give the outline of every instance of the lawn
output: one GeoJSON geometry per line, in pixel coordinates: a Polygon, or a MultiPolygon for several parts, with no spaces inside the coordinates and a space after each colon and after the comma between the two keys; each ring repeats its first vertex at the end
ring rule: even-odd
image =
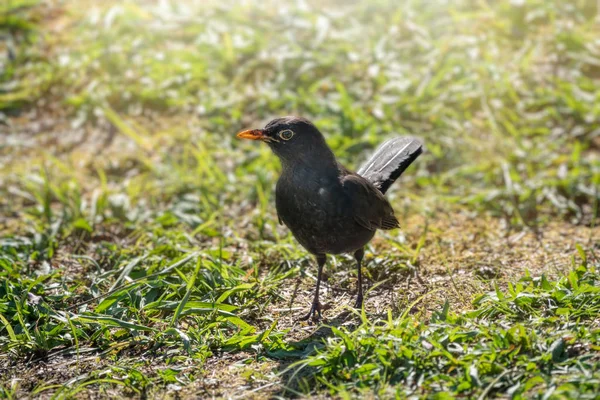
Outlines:
{"type": "Polygon", "coordinates": [[[298,1],[5,0],[0,7],[0,398],[291,398],[478,398],[595,399],[600,391],[600,17],[597,0],[454,0],[298,1]],[[414,135],[424,140],[426,150],[388,192],[402,229],[379,232],[368,247],[362,272],[368,287],[364,309],[352,309],[357,278],[352,256],[329,257],[320,299],[327,306],[322,323],[310,324],[296,320],[309,309],[316,279],[316,262],[277,221],[273,191],[281,166],[267,147],[236,139],[235,133],[284,115],[301,115],[315,122],[342,163],[355,170],[381,141],[397,135],[414,135]]]}

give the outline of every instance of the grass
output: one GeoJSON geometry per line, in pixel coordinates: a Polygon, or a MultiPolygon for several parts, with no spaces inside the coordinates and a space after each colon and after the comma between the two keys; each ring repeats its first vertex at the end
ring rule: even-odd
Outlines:
{"type": "Polygon", "coordinates": [[[351,330],[332,327],[332,335],[316,353],[292,365],[295,376],[300,376],[305,369],[310,369],[309,378],[299,378],[302,391],[309,393],[314,386],[343,397],[358,393],[378,397],[403,397],[435,392],[437,398],[503,396],[518,398],[596,398],[600,375],[598,369],[600,342],[598,320],[600,301],[597,272],[582,264],[557,281],[549,281],[543,274],[540,279],[526,275],[504,293],[500,288],[476,298],[473,311],[458,314],[451,312],[447,302],[424,323],[416,318],[408,318],[406,312],[397,319],[389,312],[386,318],[370,320],[364,313],[359,326],[351,330]],[[592,321],[592,326],[587,326],[587,321],[592,321]]]}
{"type": "Polygon", "coordinates": [[[433,6],[427,1],[286,4],[113,1],[36,2],[14,0],[0,7],[0,35],[9,39],[0,51],[0,398],[113,396],[150,397],[253,397],[294,396],[450,398],[457,397],[592,398],[599,390],[598,254],[600,186],[599,30],[596,1],[558,1],[494,2],[463,0],[433,6]],[[234,133],[286,114],[301,114],[316,122],[343,163],[355,168],[379,142],[398,133],[422,136],[428,148],[389,194],[403,230],[379,233],[368,250],[364,270],[370,289],[364,311],[350,310],[356,281],[350,257],[329,258],[323,297],[329,306],[324,324],[311,327],[293,320],[309,305],[315,278],[314,262],[276,220],[273,190],[280,166],[267,148],[236,141],[234,133]]]}

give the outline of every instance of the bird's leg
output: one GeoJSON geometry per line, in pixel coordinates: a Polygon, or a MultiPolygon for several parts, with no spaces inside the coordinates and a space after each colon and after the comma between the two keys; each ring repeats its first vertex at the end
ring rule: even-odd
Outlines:
{"type": "Polygon", "coordinates": [[[362,308],[363,302],[362,278],[361,266],[364,253],[364,249],[361,248],[354,253],[354,256],[357,262],[358,281],[357,286],[357,297],[356,302],[354,307],[358,309],[362,308]]]}
{"type": "Polygon", "coordinates": [[[323,254],[315,256],[317,260],[318,266],[318,271],[316,288],[314,298],[309,312],[304,316],[298,319],[302,321],[311,319],[315,321],[319,320],[321,316],[321,306],[319,302],[319,290],[323,267],[326,262],[326,256],[323,254]]]}

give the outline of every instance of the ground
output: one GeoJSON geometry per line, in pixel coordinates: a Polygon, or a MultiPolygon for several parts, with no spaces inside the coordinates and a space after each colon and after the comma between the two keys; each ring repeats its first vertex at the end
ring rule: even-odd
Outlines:
{"type": "Polygon", "coordinates": [[[85,1],[47,2],[16,0],[0,7],[0,58],[0,398],[187,398],[357,397],[378,398],[594,398],[600,390],[600,229],[598,222],[600,195],[600,33],[596,1],[441,2],[434,8],[427,1],[390,2],[257,2],[85,1]],[[364,310],[351,309],[356,291],[356,270],[351,256],[328,257],[321,300],[327,308],[320,324],[297,321],[311,302],[316,276],[315,262],[276,219],[273,189],[280,167],[267,147],[235,140],[235,133],[290,113],[313,119],[342,163],[356,169],[381,140],[408,133],[424,139],[426,150],[388,193],[402,229],[378,233],[367,249],[363,272],[368,290],[364,310]]]}

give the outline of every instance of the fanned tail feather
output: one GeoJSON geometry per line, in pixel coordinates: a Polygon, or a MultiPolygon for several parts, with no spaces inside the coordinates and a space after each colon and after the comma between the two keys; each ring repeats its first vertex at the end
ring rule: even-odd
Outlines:
{"type": "Polygon", "coordinates": [[[389,140],[380,145],[369,160],[356,172],[368,180],[384,194],[394,182],[406,169],[423,151],[423,143],[420,139],[413,137],[398,137],[389,140]]]}

